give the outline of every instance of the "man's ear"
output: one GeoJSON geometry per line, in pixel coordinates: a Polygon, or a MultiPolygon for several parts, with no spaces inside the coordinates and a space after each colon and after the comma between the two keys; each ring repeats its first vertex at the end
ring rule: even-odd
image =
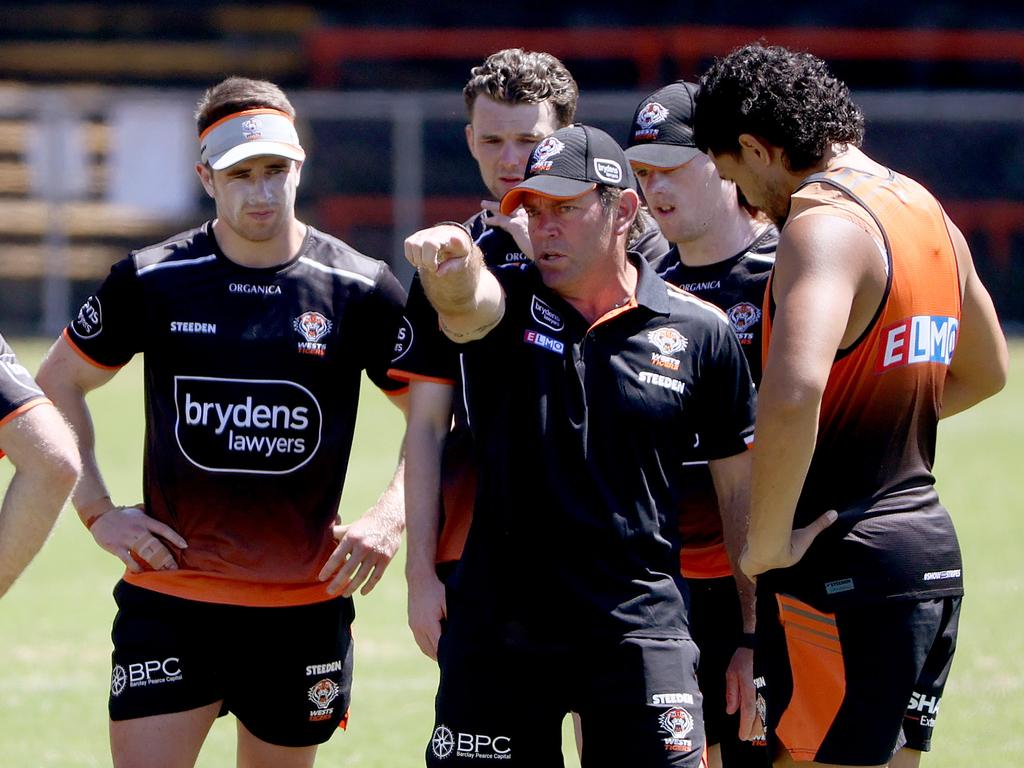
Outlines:
{"type": "Polygon", "coordinates": [[[771,164],[774,154],[772,147],[758,137],[748,133],[743,133],[738,137],[741,153],[741,157],[749,164],[756,166],[763,166],[767,167],[771,164]]]}
{"type": "Polygon", "coordinates": [[[212,170],[204,163],[196,162],[195,169],[203,187],[209,197],[215,199],[215,195],[212,177],[212,170]]]}
{"type": "Polygon", "coordinates": [[[468,150],[475,160],[476,158],[474,143],[474,133],[472,123],[467,123],[464,128],[468,150]]]}
{"type": "Polygon", "coordinates": [[[633,221],[638,214],[640,205],[639,197],[635,191],[631,189],[624,189],[619,197],[616,211],[615,226],[616,233],[627,233],[633,221]]]}

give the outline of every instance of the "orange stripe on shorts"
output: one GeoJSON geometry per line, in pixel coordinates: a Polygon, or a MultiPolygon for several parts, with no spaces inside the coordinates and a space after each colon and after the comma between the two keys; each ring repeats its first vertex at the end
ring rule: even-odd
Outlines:
{"type": "Polygon", "coordinates": [[[821,612],[806,604],[787,595],[778,595],[780,618],[784,630],[793,684],[792,697],[776,729],[778,737],[795,761],[808,761],[814,759],[845,697],[845,668],[834,615],[821,612]]]}

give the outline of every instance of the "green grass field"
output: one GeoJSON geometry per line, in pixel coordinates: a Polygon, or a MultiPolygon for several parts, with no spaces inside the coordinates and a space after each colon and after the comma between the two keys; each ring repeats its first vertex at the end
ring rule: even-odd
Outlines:
{"type": "MultiPolygon", "coordinates": [[[[1021,564],[1024,433],[1024,341],[1013,343],[1010,387],[996,398],[941,425],[937,472],[941,494],[956,519],[965,555],[968,594],[961,621],[960,648],[943,704],[932,755],[923,762],[929,768],[1024,765],[1024,623],[1021,619],[1024,568],[1021,564]]],[[[119,562],[99,549],[73,514],[66,510],[45,549],[0,604],[0,768],[109,766],[106,705],[109,678],[110,624],[114,611],[111,590],[121,571],[119,562]]],[[[373,594],[358,600],[356,667],[351,725],[321,749],[318,765],[351,768],[403,768],[422,765],[423,749],[430,732],[436,669],[417,649],[406,626],[401,554],[373,594]]],[[[116,500],[132,501],[141,497],[142,406],[141,363],[136,360],[89,400],[97,423],[100,462],[116,500]]],[[[393,469],[401,427],[401,417],[371,385],[366,385],[342,512],[347,520],[359,515],[377,496],[393,469]]],[[[234,722],[230,716],[217,721],[198,763],[206,768],[234,765],[234,722]]],[[[34,371],[45,345],[12,340],[23,362],[34,371]]],[[[11,465],[0,466],[0,488],[6,487],[11,465]]],[[[569,748],[566,765],[579,765],[569,748]]]]}

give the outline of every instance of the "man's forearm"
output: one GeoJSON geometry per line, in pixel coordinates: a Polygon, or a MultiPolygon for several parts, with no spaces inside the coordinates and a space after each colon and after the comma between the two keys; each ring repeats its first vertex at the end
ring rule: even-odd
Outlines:
{"type": "Polygon", "coordinates": [[[423,573],[434,573],[439,532],[441,495],[440,483],[442,447],[447,430],[441,433],[428,429],[413,430],[411,427],[407,434],[406,488],[406,531],[408,543],[406,573],[410,580],[423,573]]]}
{"type": "Polygon", "coordinates": [[[404,494],[405,458],[403,441],[402,452],[397,466],[393,475],[388,484],[371,509],[367,511],[366,516],[374,518],[382,525],[401,534],[405,527],[404,494]]]}
{"type": "Polygon", "coordinates": [[[472,241],[467,230],[459,224],[446,223],[416,233],[405,240],[405,257],[418,271],[425,294],[437,312],[441,326],[447,336],[459,344],[481,338],[499,322],[504,312],[504,293],[496,278],[485,267],[482,252],[472,241]]]}
{"type": "MultiPolygon", "coordinates": [[[[76,510],[86,509],[88,515],[95,515],[102,507],[102,500],[110,496],[102,477],[95,454],[95,433],[91,416],[86,401],[86,392],[103,385],[114,375],[115,371],[100,370],[83,362],[65,341],[59,338],[51,348],[40,367],[36,381],[73,431],[81,459],[81,475],[71,497],[76,510]]],[[[83,522],[88,522],[88,518],[83,517],[83,522]]]]}
{"type": "Polygon", "coordinates": [[[747,538],[750,511],[751,455],[747,453],[710,463],[721,515],[724,541],[735,579],[742,614],[743,632],[753,632],[755,625],[755,584],[740,570],[740,557],[747,538]]]}
{"type": "MultiPolygon", "coordinates": [[[[69,382],[62,382],[56,386],[48,387],[47,395],[62,414],[75,434],[82,465],[81,475],[72,495],[72,500],[76,510],[84,510],[87,515],[95,515],[100,511],[96,506],[96,502],[109,497],[109,492],[102,477],[95,454],[95,432],[92,419],[85,400],[85,393],[69,382]]],[[[83,522],[89,521],[83,517],[83,522]]]]}
{"type": "Polygon", "coordinates": [[[748,503],[741,513],[737,508],[730,513],[734,523],[722,525],[727,552],[733,572],[742,615],[743,631],[748,633],[754,631],[756,622],[755,617],[755,584],[740,570],[740,558],[747,534],[749,502],[748,497],[748,503]]]}
{"type": "Polygon", "coordinates": [[[762,387],[756,427],[757,439],[753,454],[751,515],[747,543],[748,557],[767,566],[776,564],[780,555],[789,549],[796,506],[801,493],[815,445],[820,401],[810,398],[775,403],[762,387]]]}
{"type": "Polygon", "coordinates": [[[7,490],[0,513],[0,594],[2,596],[43,545],[74,483],[74,475],[68,475],[66,480],[56,479],[49,473],[16,471],[7,490]]]}
{"type": "Polygon", "coordinates": [[[0,511],[0,596],[5,592],[42,546],[74,484],[80,470],[79,458],[72,435],[58,413],[47,403],[33,408],[2,427],[3,447],[16,470],[6,491],[0,511]]]}

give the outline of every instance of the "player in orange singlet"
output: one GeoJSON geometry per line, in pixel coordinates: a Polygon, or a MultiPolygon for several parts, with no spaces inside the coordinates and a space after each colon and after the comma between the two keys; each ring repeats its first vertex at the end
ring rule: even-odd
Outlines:
{"type": "Polygon", "coordinates": [[[953,525],[934,488],[933,465],[937,422],[997,392],[1005,382],[1008,352],[990,299],[976,273],[964,238],[923,186],[881,165],[860,151],[864,117],[820,59],[777,47],[749,45],[716,62],[702,79],[695,119],[695,142],[713,155],[721,177],[735,180],[749,201],[774,219],[782,232],[765,305],[765,366],[757,418],[750,533],[740,566],[758,581],[758,649],[755,660],[759,699],[777,766],[800,762],[812,765],[915,766],[929,744],[953,654],[962,589],[962,563],[953,525]]]}

